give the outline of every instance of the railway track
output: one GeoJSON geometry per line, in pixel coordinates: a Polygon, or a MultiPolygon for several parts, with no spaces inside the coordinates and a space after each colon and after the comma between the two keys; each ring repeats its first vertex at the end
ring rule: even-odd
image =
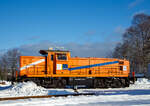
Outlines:
{"type": "Polygon", "coordinates": [[[63,97],[74,96],[87,95],[95,95],[95,93],[78,93],[76,94],[71,94],[57,95],[51,95],[37,96],[30,96],[16,97],[10,97],[4,98],[0,98],[0,101],[11,100],[25,99],[36,98],[45,98],[58,97],[63,97]]]}

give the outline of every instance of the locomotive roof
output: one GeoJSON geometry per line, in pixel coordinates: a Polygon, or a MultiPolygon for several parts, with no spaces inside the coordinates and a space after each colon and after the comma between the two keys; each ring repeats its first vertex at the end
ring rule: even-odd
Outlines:
{"type": "Polygon", "coordinates": [[[63,50],[40,50],[40,52],[39,50],[40,54],[48,54],[48,52],[69,52],[71,51],[63,50]]]}

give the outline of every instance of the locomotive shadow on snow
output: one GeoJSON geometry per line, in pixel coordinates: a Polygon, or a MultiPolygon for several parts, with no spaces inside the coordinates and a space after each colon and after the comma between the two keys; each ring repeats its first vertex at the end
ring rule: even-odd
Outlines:
{"type": "Polygon", "coordinates": [[[148,89],[138,89],[140,90],[137,89],[135,90],[112,90],[100,91],[96,91],[84,90],[84,92],[95,93],[97,95],[126,95],[124,94],[133,95],[150,95],[150,90],[148,89]]]}
{"type": "Polygon", "coordinates": [[[1,87],[0,86],[0,90],[4,90],[7,89],[12,88],[12,85],[9,86],[1,87]]]}
{"type": "Polygon", "coordinates": [[[48,95],[59,95],[64,94],[62,95],[67,94],[75,94],[75,92],[71,92],[64,90],[59,90],[61,91],[57,90],[53,90],[49,89],[48,91],[48,95]]]}

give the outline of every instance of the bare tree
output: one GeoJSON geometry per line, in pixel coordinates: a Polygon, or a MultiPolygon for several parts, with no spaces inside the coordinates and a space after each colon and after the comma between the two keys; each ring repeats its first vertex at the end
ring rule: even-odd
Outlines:
{"type": "Polygon", "coordinates": [[[125,58],[129,60],[130,60],[131,67],[131,71],[135,71],[139,73],[145,73],[147,70],[147,66],[150,61],[149,57],[150,51],[147,49],[150,48],[149,44],[150,40],[150,16],[142,13],[143,14],[138,14],[133,17],[132,24],[126,31],[123,35],[123,42],[121,44],[117,45],[114,51],[114,57],[116,56],[118,58],[125,58]],[[146,51],[148,52],[145,52],[146,51]]]}
{"type": "Polygon", "coordinates": [[[1,65],[1,68],[3,73],[4,79],[9,79],[9,80],[16,75],[15,74],[15,73],[18,69],[19,65],[19,61],[20,51],[19,53],[18,49],[12,49],[10,50],[9,50],[2,56],[0,61],[1,65]]]}

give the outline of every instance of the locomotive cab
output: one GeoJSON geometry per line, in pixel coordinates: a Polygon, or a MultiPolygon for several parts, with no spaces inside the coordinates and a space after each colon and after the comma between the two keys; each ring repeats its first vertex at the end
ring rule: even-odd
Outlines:
{"type": "Polygon", "coordinates": [[[46,69],[48,74],[54,75],[52,74],[58,74],[65,73],[65,70],[68,69],[68,61],[70,57],[70,53],[69,51],[59,50],[40,50],[40,54],[41,54],[47,57],[46,62],[47,60],[46,65],[47,69],[46,69]]]}

